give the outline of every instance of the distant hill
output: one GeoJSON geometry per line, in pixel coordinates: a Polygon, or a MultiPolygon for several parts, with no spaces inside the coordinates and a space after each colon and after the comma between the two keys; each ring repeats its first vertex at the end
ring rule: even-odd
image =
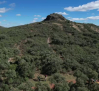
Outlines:
{"type": "Polygon", "coordinates": [[[5,27],[0,26],[0,29],[4,29],[5,27]]]}
{"type": "Polygon", "coordinates": [[[95,24],[76,23],[64,18],[63,16],[55,13],[54,13],[47,16],[46,19],[41,22],[38,22],[9,28],[3,29],[5,30],[0,29],[0,83],[0,91],[51,91],[98,91],[99,89],[99,85],[97,84],[99,79],[99,26],[93,25],[95,24]]]}

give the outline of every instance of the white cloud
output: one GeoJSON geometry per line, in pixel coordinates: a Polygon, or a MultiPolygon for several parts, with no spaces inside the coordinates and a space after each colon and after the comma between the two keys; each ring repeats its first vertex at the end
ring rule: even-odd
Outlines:
{"type": "Polygon", "coordinates": [[[1,15],[0,15],[1,18],[3,16],[1,15]]]}
{"type": "Polygon", "coordinates": [[[92,13],[92,15],[95,15],[95,13],[92,13]]]}
{"type": "Polygon", "coordinates": [[[39,18],[34,18],[34,20],[37,20],[39,18]]]}
{"type": "Polygon", "coordinates": [[[55,13],[63,15],[69,15],[65,12],[55,12],[55,13]]]}
{"type": "Polygon", "coordinates": [[[41,17],[41,15],[33,15],[36,17],[41,17]]]}
{"type": "Polygon", "coordinates": [[[7,20],[2,20],[5,21],[7,20]]]}
{"type": "Polygon", "coordinates": [[[6,3],[6,1],[0,1],[0,4],[6,3]]]}
{"type": "Polygon", "coordinates": [[[87,23],[89,21],[86,20],[83,22],[87,23]]]}
{"type": "Polygon", "coordinates": [[[0,23],[1,25],[1,20],[0,23]]]}
{"type": "Polygon", "coordinates": [[[25,25],[22,23],[18,24],[21,25],[25,25]]]}
{"type": "Polygon", "coordinates": [[[16,14],[16,16],[21,16],[21,14],[16,14]]]}
{"type": "Polygon", "coordinates": [[[45,17],[42,17],[42,19],[45,19],[45,17]]]}
{"type": "Polygon", "coordinates": [[[69,20],[74,21],[86,20],[86,18],[72,18],[69,20]]]}
{"type": "Polygon", "coordinates": [[[32,22],[35,23],[33,22],[37,22],[38,18],[34,18],[32,22]]]}
{"type": "MultiPolygon", "coordinates": [[[[0,8],[0,13],[5,13],[10,10],[13,10],[11,8],[7,8],[3,7],[4,8],[0,8]]],[[[11,4],[9,5],[13,7],[16,5],[13,3],[11,4]]],[[[5,1],[1,2],[0,3],[1,4],[7,2],[5,1]]]]}
{"type": "Polygon", "coordinates": [[[8,26],[11,24],[8,24],[10,23],[6,24],[8,26]]]}
{"type": "Polygon", "coordinates": [[[91,2],[90,2],[86,4],[80,5],[76,7],[70,7],[72,6],[64,8],[65,10],[72,11],[86,11],[91,10],[98,9],[99,12],[99,0],[91,2]]]}
{"type": "Polygon", "coordinates": [[[10,8],[0,8],[0,13],[4,13],[12,9],[10,8]]]}
{"type": "Polygon", "coordinates": [[[98,20],[99,18],[99,16],[90,16],[92,17],[87,17],[87,19],[94,20],[98,20]]]}
{"type": "Polygon", "coordinates": [[[13,7],[17,6],[16,5],[15,3],[12,3],[8,6],[13,7]]]}
{"type": "Polygon", "coordinates": [[[66,18],[70,18],[72,17],[68,17],[66,18]]]}
{"type": "Polygon", "coordinates": [[[99,16],[90,16],[92,17],[82,18],[70,18],[69,20],[73,21],[77,21],[86,20],[98,20],[99,18],[99,16]]]}
{"type": "Polygon", "coordinates": [[[38,21],[34,20],[33,19],[33,23],[38,21]]]}

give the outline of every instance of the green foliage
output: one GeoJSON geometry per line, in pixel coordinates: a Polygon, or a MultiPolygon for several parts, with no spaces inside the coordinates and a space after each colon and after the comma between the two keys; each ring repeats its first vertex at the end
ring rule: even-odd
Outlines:
{"type": "MultiPolygon", "coordinates": [[[[21,90],[28,91],[32,91],[31,87],[32,85],[26,82],[28,80],[33,78],[35,73],[39,71],[43,74],[47,74],[51,76],[50,78],[50,82],[55,83],[55,87],[52,91],[82,91],[98,91],[98,85],[93,83],[93,85],[91,79],[99,80],[99,33],[98,33],[94,31],[99,30],[99,27],[92,24],[83,24],[72,22],[68,20],[66,20],[61,16],[56,14],[52,15],[50,19],[49,17],[47,22],[47,20],[40,22],[32,24],[28,24],[26,25],[9,28],[1,28],[0,26],[0,80],[2,83],[0,87],[0,91],[16,91],[21,90]],[[65,81],[64,77],[61,76],[60,72],[65,73],[65,74],[70,72],[71,74],[71,71],[74,76],[76,76],[77,80],[76,84],[69,84],[65,81]],[[74,23],[79,28],[81,32],[80,32],[75,28],[73,26],[74,23]],[[48,43],[48,39],[50,39],[50,43],[48,43]],[[60,74],[55,74],[55,73],[59,73],[60,74]]],[[[37,86],[36,91],[50,91],[49,86],[42,83],[39,83],[35,85],[37,86]]]]}
{"type": "Polygon", "coordinates": [[[88,91],[88,89],[84,87],[77,87],[77,91],[88,91]]]}
{"type": "Polygon", "coordinates": [[[54,91],[69,91],[70,88],[67,83],[59,83],[55,84],[55,86],[54,91]]]}
{"type": "Polygon", "coordinates": [[[48,85],[46,84],[38,83],[37,82],[35,91],[51,91],[48,85]]]}
{"type": "Polygon", "coordinates": [[[46,59],[42,61],[43,65],[42,70],[41,69],[42,73],[46,73],[46,74],[50,75],[57,72],[61,69],[61,63],[62,63],[60,59],[60,58],[57,57],[52,55],[53,54],[49,55],[46,59]]]}
{"type": "Polygon", "coordinates": [[[65,78],[58,73],[54,74],[49,78],[50,83],[51,82],[52,83],[60,83],[65,82],[65,78]]]}
{"type": "Polygon", "coordinates": [[[99,84],[96,83],[92,85],[91,90],[92,91],[98,91],[99,89],[99,84]]]}
{"type": "Polygon", "coordinates": [[[35,85],[30,82],[26,82],[24,85],[24,83],[17,87],[21,90],[28,91],[35,91],[31,88],[33,87],[35,87],[33,86],[35,85]]]}
{"type": "Polygon", "coordinates": [[[30,64],[32,63],[27,62],[23,59],[18,62],[17,71],[19,74],[21,76],[25,78],[26,77],[30,77],[31,79],[34,75],[34,72],[35,68],[34,63],[30,64]],[[28,70],[29,69],[31,70],[28,70]]]}

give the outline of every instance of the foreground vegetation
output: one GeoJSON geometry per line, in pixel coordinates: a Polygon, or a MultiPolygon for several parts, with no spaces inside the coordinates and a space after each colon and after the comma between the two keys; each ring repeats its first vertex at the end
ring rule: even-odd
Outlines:
{"type": "Polygon", "coordinates": [[[91,79],[98,80],[99,80],[99,27],[92,24],[83,24],[72,22],[63,18],[61,15],[55,14],[50,14],[44,21],[36,23],[20,26],[9,28],[4,28],[0,29],[0,91],[98,91],[99,89],[99,84],[96,82],[91,79]],[[41,76],[42,74],[43,81],[38,81],[38,76],[41,76]],[[45,79],[44,75],[48,75],[47,76],[46,82],[44,79],[45,79]],[[53,88],[51,88],[50,84],[54,84],[53,88]],[[69,75],[69,77],[66,76],[69,75]]]}

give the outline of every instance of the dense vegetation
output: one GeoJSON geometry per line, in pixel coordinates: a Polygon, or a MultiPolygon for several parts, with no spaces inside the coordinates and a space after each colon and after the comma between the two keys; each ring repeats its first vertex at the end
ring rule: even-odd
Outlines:
{"type": "Polygon", "coordinates": [[[4,28],[0,29],[0,91],[98,91],[99,89],[99,84],[96,82],[92,82],[92,79],[97,80],[99,80],[99,27],[95,25],[91,24],[83,24],[72,22],[57,14],[50,14],[44,21],[36,23],[20,26],[9,28],[4,28]],[[45,74],[48,75],[48,79],[45,81],[38,81],[33,80],[33,79],[38,72],[38,76],[42,74],[44,76],[45,74]],[[74,79],[76,83],[70,82],[67,81],[69,80],[64,77],[69,74],[73,76],[77,79],[74,79]],[[54,88],[52,90],[49,85],[50,84],[54,84],[54,88]]]}

